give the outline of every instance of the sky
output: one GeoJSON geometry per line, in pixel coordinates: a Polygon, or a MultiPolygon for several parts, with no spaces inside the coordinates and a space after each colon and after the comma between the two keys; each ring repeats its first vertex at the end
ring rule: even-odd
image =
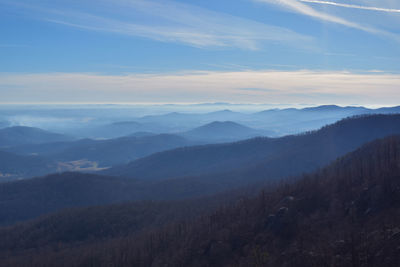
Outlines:
{"type": "Polygon", "coordinates": [[[10,0],[0,0],[0,103],[192,103],[215,102],[280,104],[324,104],[389,106],[400,105],[400,0],[334,0],[330,1],[310,0],[198,0],[175,1],[157,0],[10,0]]]}

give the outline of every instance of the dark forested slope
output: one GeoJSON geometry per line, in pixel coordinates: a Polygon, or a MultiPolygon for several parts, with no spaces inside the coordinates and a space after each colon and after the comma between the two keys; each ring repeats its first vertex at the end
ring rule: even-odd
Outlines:
{"type": "Polygon", "coordinates": [[[44,177],[0,184],[0,224],[5,224],[34,217],[59,210],[63,208],[84,206],[97,205],[131,200],[138,196],[134,194],[139,194],[141,189],[140,184],[133,180],[79,173],[65,173],[49,175],[44,177]]]}
{"type": "Polygon", "coordinates": [[[59,245],[60,249],[48,248],[15,252],[24,247],[17,242],[12,248],[2,244],[3,263],[9,266],[95,266],[195,266],[294,266],[298,267],[329,266],[398,266],[400,255],[398,251],[400,244],[400,136],[375,141],[337,160],[329,166],[313,174],[303,176],[293,183],[284,184],[272,191],[266,191],[254,198],[246,198],[232,205],[220,209],[189,223],[179,223],[139,235],[126,235],[120,238],[106,239],[71,247],[59,245]]]}
{"type": "Polygon", "coordinates": [[[233,187],[219,186],[214,182],[202,182],[201,179],[179,179],[167,181],[151,182],[117,177],[103,176],[90,174],[67,172],[69,173],[55,174],[49,175],[42,177],[0,184],[0,225],[8,225],[16,222],[34,218],[41,215],[59,211],[66,208],[91,206],[125,202],[128,201],[144,201],[178,200],[202,197],[226,190],[233,187]]]}
{"type": "Polygon", "coordinates": [[[58,165],[53,161],[39,156],[27,155],[19,155],[12,153],[0,151],[0,182],[11,180],[32,175],[43,175],[47,173],[56,171],[58,165]]]}

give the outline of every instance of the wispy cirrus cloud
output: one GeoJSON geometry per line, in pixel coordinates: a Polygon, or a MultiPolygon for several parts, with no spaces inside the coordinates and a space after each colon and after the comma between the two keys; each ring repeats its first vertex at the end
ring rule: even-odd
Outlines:
{"type": "MultiPolygon", "coordinates": [[[[366,32],[383,36],[390,38],[400,43],[400,35],[381,29],[377,28],[373,26],[355,22],[351,20],[335,15],[322,11],[315,9],[305,3],[314,3],[325,4],[330,3],[332,6],[334,2],[314,0],[255,0],[253,1],[264,3],[272,4],[277,5],[303,15],[309,16],[316,19],[341,25],[359,30],[366,32]]],[[[337,4],[340,5],[353,6],[353,7],[357,5],[337,4]]]]}
{"type": "Polygon", "coordinates": [[[371,104],[396,105],[400,96],[400,75],[374,71],[359,73],[343,71],[318,71],[308,70],[286,71],[266,70],[250,71],[190,71],[170,73],[112,75],[105,75],[89,73],[53,73],[31,74],[0,74],[0,93],[2,97],[1,101],[6,103],[19,102],[62,102],[111,103],[132,102],[141,103],[168,102],[172,99],[176,102],[188,103],[203,102],[270,103],[282,103],[286,104],[305,103],[316,104],[327,103],[348,104],[357,103],[366,105],[371,104]]]}
{"type": "Polygon", "coordinates": [[[383,8],[379,7],[367,6],[351,4],[334,2],[329,1],[311,0],[300,0],[301,2],[310,3],[321,4],[326,5],[330,5],[340,7],[350,8],[355,9],[359,9],[373,11],[385,12],[392,13],[400,13],[400,9],[383,8]]]}
{"type": "MultiPolygon", "coordinates": [[[[272,43],[286,44],[298,47],[309,47],[312,42],[312,37],[297,33],[289,29],[266,24],[190,5],[172,1],[142,0],[123,1],[100,0],[96,2],[98,8],[95,12],[90,8],[71,9],[68,0],[63,9],[59,2],[54,6],[51,1],[42,1],[40,5],[25,1],[8,4],[17,5],[21,9],[29,10],[29,16],[49,22],[86,30],[118,34],[146,38],[163,42],[178,43],[201,48],[213,48],[232,47],[249,50],[255,50],[272,43]]],[[[83,0],[81,6],[91,2],[83,0]]]]}

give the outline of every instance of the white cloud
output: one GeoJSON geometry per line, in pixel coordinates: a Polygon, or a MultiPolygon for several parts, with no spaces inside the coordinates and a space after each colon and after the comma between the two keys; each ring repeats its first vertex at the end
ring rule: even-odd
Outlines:
{"type": "Polygon", "coordinates": [[[400,9],[385,8],[369,6],[356,5],[352,4],[342,3],[328,1],[312,0],[299,0],[302,2],[319,4],[330,5],[334,6],[341,7],[349,8],[366,10],[383,12],[394,13],[400,13],[400,9]]]}
{"type": "Polygon", "coordinates": [[[157,41],[179,43],[201,48],[216,47],[234,47],[243,49],[254,50],[258,49],[269,43],[279,43],[306,48],[312,46],[313,38],[295,32],[285,28],[269,25],[254,21],[190,5],[172,1],[141,0],[123,1],[99,0],[96,4],[96,10],[84,8],[84,3],[91,3],[83,0],[79,9],[71,9],[67,2],[66,9],[58,1],[56,8],[52,2],[40,5],[34,5],[27,3],[15,3],[19,8],[31,11],[28,15],[50,22],[91,31],[98,31],[147,38],[157,41]]]}
{"type": "MultiPolygon", "coordinates": [[[[374,27],[369,25],[366,25],[354,22],[350,20],[315,9],[308,5],[301,2],[311,2],[306,0],[305,1],[299,0],[255,0],[253,1],[274,4],[298,13],[318,19],[324,21],[342,25],[348,27],[356,29],[370,33],[379,35],[387,37],[392,39],[400,43],[400,36],[396,34],[380,29],[374,27]]],[[[317,2],[322,2],[321,0],[317,2]]]]}
{"type": "Polygon", "coordinates": [[[375,104],[396,105],[400,96],[400,75],[383,73],[375,71],[362,73],[302,70],[296,71],[266,71],[231,71],[219,72],[203,71],[172,73],[115,75],[105,75],[85,73],[16,74],[0,74],[0,93],[2,97],[2,102],[100,102],[104,103],[119,102],[163,102],[167,103],[176,102],[210,102],[221,101],[225,102],[274,103],[282,103],[286,104],[303,103],[319,104],[324,103],[349,104],[375,104]],[[257,90],[242,90],[245,88],[257,88],[257,90]]]}

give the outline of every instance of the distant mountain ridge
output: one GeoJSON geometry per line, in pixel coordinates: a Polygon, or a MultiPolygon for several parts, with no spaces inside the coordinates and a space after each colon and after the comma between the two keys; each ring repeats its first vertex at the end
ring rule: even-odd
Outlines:
{"type": "Polygon", "coordinates": [[[263,166],[269,171],[264,174],[277,175],[273,170],[284,169],[284,173],[279,175],[291,175],[298,171],[310,171],[356,148],[364,143],[393,134],[400,134],[400,115],[370,115],[345,119],[334,124],[326,126],[315,132],[278,138],[257,138],[234,143],[214,145],[209,145],[181,148],[152,155],[121,166],[117,166],[105,171],[104,174],[139,178],[160,180],[175,177],[192,176],[232,171],[258,165],[263,166]],[[284,167],[285,163],[292,167],[284,167]]]}
{"type": "Polygon", "coordinates": [[[14,126],[11,127],[0,129],[0,147],[6,147],[27,144],[37,144],[55,142],[65,141],[69,141],[73,140],[73,138],[65,135],[49,132],[38,128],[22,126],[14,126]]]}
{"type": "MultiPolygon", "coordinates": [[[[212,146],[189,147],[197,144],[212,143],[225,143],[260,135],[259,131],[233,122],[214,122],[190,131],[187,136],[168,134],[137,133],[130,136],[107,140],[94,140],[86,139],[75,141],[65,141],[48,143],[28,144],[0,148],[5,152],[19,154],[32,157],[25,157],[20,160],[28,165],[27,159],[38,163],[37,168],[24,168],[23,163],[20,169],[0,168],[0,172],[9,177],[30,177],[58,171],[74,170],[81,171],[87,168],[94,170],[106,167],[114,166],[108,173],[115,175],[133,176],[137,178],[165,179],[175,177],[194,176],[222,172],[226,173],[238,169],[243,169],[247,166],[263,165],[268,166],[275,160],[278,167],[280,163],[278,159],[288,160],[289,156],[307,159],[306,154],[307,149],[312,157],[315,153],[313,141],[303,137],[305,141],[309,142],[308,148],[301,144],[298,136],[287,136],[282,139],[266,138],[245,141],[227,146],[211,145],[212,146]],[[182,166],[176,163],[177,158],[182,157],[181,162],[186,162],[182,166]],[[117,166],[136,159],[140,160],[127,165],[117,166]],[[162,151],[168,151],[167,154],[160,154],[150,155],[162,151]],[[175,152],[167,150],[179,148],[183,148],[175,152]],[[293,149],[284,143],[292,143],[293,149]],[[148,155],[150,159],[139,159],[148,155]],[[161,163],[156,163],[158,157],[161,163]],[[134,166],[131,171],[128,166],[134,166]]],[[[314,162],[327,162],[342,153],[349,152],[344,147],[355,148],[351,144],[334,145],[318,159],[314,159],[308,163],[304,162],[293,167],[288,169],[287,175],[291,175],[289,170],[294,169],[293,173],[307,166],[310,171],[314,162]]],[[[384,125],[384,129],[379,133],[374,129],[364,129],[368,136],[364,136],[364,133],[359,133],[366,141],[379,137],[391,128],[395,128],[398,122],[393,125],[384,125]]],[[[268,167],[265,173],[271,175],[276,175],[271,170],[278,169],[277,167],[268,167]]],[[[325,141],[316,138],[322,147],[325,141]]],[[[359,140],[354,140],[354,144],[361,144],[359,140]]],[[[39,129],[40,137],[45,132],[39,129]]],[[[56,134],[56,141],[61,136],[56,134]]],[[[381,119],[377,126],[385,119],[381,119]]],[[[28,132],[33,132],[30,127],[28,132]]],[[[55,140],[50,138],[45,141],[55,140]]],[[[375,127],[371,124],[371,128],[375,127]]]]}
{"type": "Polygon", "coordinates": [[[182,133],[181,135],[194,140],[199,140],[209,142],[226,142],[246,139],[251,138],[257,136],[261,136],[265,134],[264,132],[259,130],[253,129],[232,121],[215,121],[208,124],[198,127],[186,132],[182,133]]]}
{"type": "MultiPolygon", "coordinates": [[[[55,163],[59,163],[82,160],[86,160],[91,162],[101,168],[119,164],[123,164],[141,157],[147,156],[153,153],[180,147],[193,145],[199,143],[188,140],[182,136],[169,134],[160,134],[138,133],[133,135],[114,139],[100,140],[84,139],[68,142],[59,142],[39,144],[27,144],[2,149],[10,153],[19,154],[26,159],[30,159],[40,158],[44,161],[51,162],[54,169],[47,168],[48,173],[39,173],[42,175],[52,172],[56,172],[57,168],[55,163]]],[[[34,171],[29,176],[29,172],[23,172],[25,177],[31,177],[40,174],[34,171]]],[[[22,165],[20,169],[24,169],[22,165]]],[[[2,171],[0,166],[0,172],[2,171]]]]}
{"type": "Polygon", "coordinates": [[[343,155],[374,139],[400,133],[400,115],[374,115],[347,119],[313,132],[300,135],[281,138],[259,138],[233,143],[182,148],[156,154],[136,161],[123,167],[116,167],[101,173],[127,176],[129,178],[80,173],[69,173],[49,175],[42,178],[35,178],[17,182],[0,184],[0,223],[12,222],[27,219],[64,208],[112,203],[136,200],[172,200],[206,196],[248,185],[278,181],[283,178],[315,170],[343,155]],[[30,208],[29,212],[25,211],[28,204],[30,208]],[[7,207],[13,207],[10,211],[7,207]]]}
{"type": "MultiPolygon", "coordinates": [[[[277,137],[317,129],[325,125],[330,124],[349,116],[367,114],[381,114],[400,113],[400,106],[373,109],[355,106],[347,106],[325,105],[313,107],[297,108],[275,108],[260,110],[266,105],[254,105],[241,109],[241,105],[234,105],[220,106],[221,110],[216,110],[219,106],[210,104],[209,108],[191,110],[178,108],[173,109],[174,105],[165,105],[165,109],[158,107],[151,116],[148,110],[134,109],[130,112],[126,108],[113,110],[108,107],[104,109],[87,109],[88,114],[80,114],[77,109],[51,109],[57,119],[53,122],[42,122],[46,115],[47,109],[39,111],[28,109],[24,112],[31,112],[35,116],[40,116],[36,119],[32,118],[32,125],[42,128],[72,136],[78,139],[82,138],[103,139],[115,138],[130,135],[136,132],[150,132],[155,134],[166,133],[170,134],[189,131],[194,128],[216,121],[231,121],[254,129],[267,131],[269,137],[277,137]],[[64,120],[67,114],[75,119],[71,121],[64,120]]],[[[17,124],[25,121],[17,121],[8,115],[4,115],[0,119],[3,122],[0,126],[17,124]]],[[[13,110],[9,110],[10,114],[18,114],[13,110]]]]}
{"type": "Polygon", "coordinates": [[[181,136],[170,134],[143,135],[139,134],[139,136],[129,136],[106,140],[96,140],[89,143],[68,148],[56,154],[52,155],[55,159],[66,161],[80,159],[86,159],[98,162],[100,166],[107,167],[117,164],[120,164],[158,152],[180,147],[196,144],[181,136]]]}
{"type": "Polygon", "coordinates": [[[267,131],[269,137],[280,136],[317,129],[325,125],[333,123],[339,120],[350,116],[372,114],[387,114],[400,113],[400,106],[384,108],[371,109],[360,106],[347,106],[343,107],[335,105],[321,105],[321,106],[301,108],[270,109],[253,113],[245,113],[229,110],[223,110],[206,113],[180,113],[176,112],[158,115],[146,116],[134,119],[141,123],[155,123],[171,132],[181,131],[185,129],[198,127],[216,121],[231,121],[254,129],[267,131]]]}

